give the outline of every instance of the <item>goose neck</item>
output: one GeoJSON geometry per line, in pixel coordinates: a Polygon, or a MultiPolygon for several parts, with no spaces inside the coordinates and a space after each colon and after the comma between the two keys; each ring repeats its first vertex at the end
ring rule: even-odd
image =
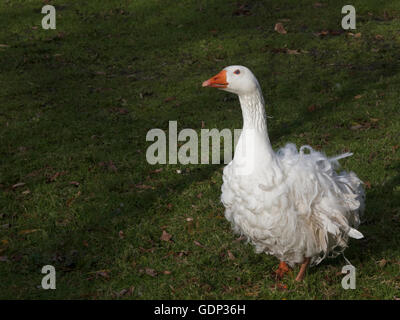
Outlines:
{"type": "Polygon", "coordinates": [[[265,107],[264,100],[262,94],[260,90],[255,90],[253,93],[239,95],[239,98],[242,111],[243,121],[243,129],[254,129],[263,133],[267,133],[267,129],[265,107]]]}

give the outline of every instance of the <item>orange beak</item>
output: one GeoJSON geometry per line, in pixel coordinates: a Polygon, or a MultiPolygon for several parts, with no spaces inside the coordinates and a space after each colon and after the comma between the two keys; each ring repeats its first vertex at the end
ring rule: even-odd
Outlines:
{"type": "Polygon", "coordinates": [[[204,87],[226,88],[227,88],[228,84],[227,80],[226,79],[226,70],[222,70],[222,71],[218,73],[218,74],[203,82],[202,85],[204,87]]]}

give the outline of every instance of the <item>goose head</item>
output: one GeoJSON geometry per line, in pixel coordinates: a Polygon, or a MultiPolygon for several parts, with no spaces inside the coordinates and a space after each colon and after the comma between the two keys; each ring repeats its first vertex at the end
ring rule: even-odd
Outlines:
{"type": "Polygon", "coordinates": [[[209,79],[203,82],[202,87],[213,87],[239,95],[244,95],[253,93],[257,90],[259,90],[259,84],[257,80],[251,71],[246,67],[238,65],[230,66],[225,68],[217,74],[209,79]]]}

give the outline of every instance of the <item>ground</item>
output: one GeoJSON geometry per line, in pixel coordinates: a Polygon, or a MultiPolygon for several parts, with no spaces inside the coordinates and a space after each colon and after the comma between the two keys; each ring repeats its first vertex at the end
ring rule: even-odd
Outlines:
{"type": "Polygon", "coordinates": [[[0,272],[0,299],[380,299],[400,299],[400,149],[400,69],[400,1],[352,0],[357,13],[356,30],[343,30],[341,9],[348,1],[283,1],[149,0],[72,1],[5,0],[0,3],[0,272]],[[167,130],[170,119],[178,121],[178,130],[192,128],[199,132],[203,128],[241,128],[241,113],[236,96],[218,90],[201,88],[202,82],[230,64],[242,64],[252,69],[261,84],[266,101],[270,139],[275,149],[290,141],[299,145],[308,144],[332,156],[349,150],[355,155],[341,161],[344,169],[354,171],[366,183],[367,209],[360,229],[366,239],[351,241],[345,255],[356,268],[356,290],[343,290],[341,269],[346,263],[342,256],[328,260],[309,270],[303,283],[294,282],[297,269],[278,283],[273,274],[279,263],[274,257],[255,253],[253,247],[236,237],[224,217],[220,196],[223,164],[151,165],[146,162],[146,150],[152,142],[146,141],[146,134],[152,127],[167,130]],[[43,30],[41,8],[47,3],[55,5],[57,12],[56,30],[43,30]],[[49,264],[56,268],[56,290],[43,290],[41,268],[49,264]],[[273,30],[280,22],[287,34],[273,30]]]}

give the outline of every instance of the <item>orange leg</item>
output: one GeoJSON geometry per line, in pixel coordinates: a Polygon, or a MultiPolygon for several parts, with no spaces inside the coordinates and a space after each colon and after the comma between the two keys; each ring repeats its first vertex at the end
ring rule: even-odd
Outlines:
{"type": "Polygon", "coordinates": [[[309,264],[310,260],[310,258],[305,258],[305,259],[300,268],[300,270],[295,280],[299,282],[301,282],[304,278],[306,271],[307,268],[309,264]]]}
{"type": "Polygon", "coordinates": [[[284,275],[290,271],[290,270],[287,264],[283,261],[281,261],[278,268],[275,272],[277,278],[282,279],[284,275]]]}

